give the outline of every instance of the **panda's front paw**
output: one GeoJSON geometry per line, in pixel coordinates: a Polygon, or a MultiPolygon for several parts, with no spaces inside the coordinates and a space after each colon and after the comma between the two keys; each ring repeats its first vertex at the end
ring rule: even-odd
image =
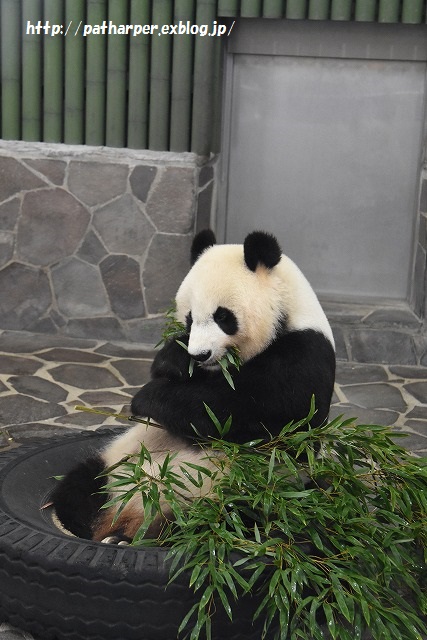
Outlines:
{"type": "Polygon", "coordinates": [[[191,359],[185,346],[188,342],[188,336],[184,335],[179,338],[179,342],[172,340],[168,341],[155,357],[151,370],[153,378],[166,378],[170,380],[177,380],[181,381],[189,379],[190,375],[190,361],[191,359]]]}

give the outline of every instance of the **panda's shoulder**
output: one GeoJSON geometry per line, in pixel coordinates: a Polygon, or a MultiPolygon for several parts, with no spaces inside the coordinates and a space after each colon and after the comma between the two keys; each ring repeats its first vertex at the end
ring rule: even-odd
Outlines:
{"type": "Polygon", "coordinates": [[[335,353],[334,348],[329,339],[320,331],[313,329],[302,329],[283,332],[273,340],[266,350],[255,359],[254,365],[256,366],[258,362],[273,362],[279,365],[287,366],[290,363],[311,361],[321,359],[327,361],[335,362],[335,353]]]}

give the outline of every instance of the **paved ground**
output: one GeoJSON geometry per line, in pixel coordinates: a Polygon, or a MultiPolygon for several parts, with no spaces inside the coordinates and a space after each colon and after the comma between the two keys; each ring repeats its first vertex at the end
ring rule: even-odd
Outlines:
{"type": "MultiPolygon", "coordinates": [[[[138,388],[148,380],[153,350],[147,347],[91,340],[85,340],[3,331],[0,335],[0,451],[34,438],[54,436],[69,429],[95,429],[100,426],[117,425],[117,421],[113,418],[76,411],[75,406],[80,404],[115,412],[128,411],[129,400],[138,388]]],[[[427,455],[427,367],[395,365],[358,364],[339,361],[337,372],[337,381],[331,413],[331,417],[344,413],[347,417],[356,416],[360,422],[394,425],[395,429],[410,434],[403,442],[408,449],[420,455],[427,455]]],[[[32,640],[30,635],[0,623],[0,640],[32,640]]]]}

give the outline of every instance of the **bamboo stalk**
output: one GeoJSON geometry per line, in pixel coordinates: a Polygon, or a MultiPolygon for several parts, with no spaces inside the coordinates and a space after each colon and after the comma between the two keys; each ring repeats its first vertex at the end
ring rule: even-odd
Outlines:
{"type": "Polygon", "coordinates": [[[20,5],[16,0],[4,0],[0,1],[1,19],[1,124],[2,137],[6,139],[20,139],[21,135],[21,69],[20,40],[21,36],[20,5]]]}
{"type": "MultiPolygon", "coordinates": [[[[151,60],[150,104],[149,113],[149,148],[157,150],[168,150],[169,142],[170,96],[171,84],[170,80],[171,64],[172,36],[168,35],[157,35],[152,38],[151,60]]],[[[157,0],[153,3],[152,16],[152,23],[160,25],[170,24],[173,16],[173,0],[157,0]]]]}
{"type": "Polygon", "coordinates": [[[332,0],[331,15],[331,20],[342,21],[347,21],[351,20],[352,4],[352,0],[332,0]]]}
{"type": "Polygon", "coordinates": [[[218,0],[218,15],[225,17],[236,17],[240,15],[240,4],[241,4],[240,0],[218,0]]]}
{"type": "MultiPolygon", "coordinates": [[[[106,103],[106,146],[123,147],[126,142],[127,68],[127,36],[111,32],[108,36],[107,51],[107,80],[106,103]]],[[[116,28],[121,24],[127,24],[127,4],[121,0],[109,0],[109,11],[108,18],[116,28]]]]}
{"type": "Polygon", "coordinates": [[[355,21],[360,21],[371,22],[375,21],[376,17],[377,5],[378,4],[377,0],[356,0],[355,15],[355,21]]]}
{"type": "Polygon", "coordinates": [[[314,20],[327,20],[329,16],[330,0],[310,0],[309,7],[308,18],[314,20]]]}
{"type": "MultiPolygon", "coordinates": [[[[43,39],[43,81],[44,85],[43,104],[43,140],[46,142],[63,142],[63,102],[64,68],[64,37],[49,37],[43,39]]],[[[52,24],[64,24],[64,4],[63,0],[44,0],[45,16],[48,16],[52,24]]]]}
{"type": "MultiPolygon", "coordinates": [[[[26,28],[24,28],[22,39],[22,136],[24,140],[31,141],[41,141],[41,99],[42,77],[41,73],[42,49],[42,35],[34,35],[26,33],[26,28]]],[[[23,25],[26,25],[28,20],[32,24],[36,24],[42,15],[40,0],[23,0],[22,7],[22,15],[23,25]]]]}
{"type": "Polygon", "coordinates": [[[394,23],[399,22],[400,0],[380,0],[379,9],[379,14],[378,18],[379,22],[384,23],[394,23]]]}
{"type": "Polygon", "coordinates": [[[403,0],[402,15],[402,23],[417,24],[421,23],[423,18],[423,12],[425,8],[425,4],[424,0],[403,0]]]}
{"type": "Polygon", "coordinates": [[[264,0],[263,5],[263,16],[266,18],[283,18],[283,0],[264,0]]]}
{"type": "Polygon", "coordinates": [[[64,142],[71,144],[83,144],[84,138],[84,41],[81,35],[74,35],[81,21],[85,20],[85,0],[66,0],[65,11],[65,26],[68,31],[65,41],[65,88],[64,111],[64,142]]]}
{"type": "MultiPolygon", "coordinates": [[[[105,145],[106,115],[106,67],[107,45],[108,36],[100,35],[87,35],[86,40],[86,94],[85,117],[85,143],[91,145],[105,145]]],[[[87,23],[92,25],[101,24],[107,17],[107,0],[87,0],[87,23]]]]}
{"type": "MultiPolygon", "coordinates": [[[[148,124],[149,90],[150,40],[155,36],[148,34],[143,34],[130,38],[129,55],[129,92],[127,145],[131,148],[146,148],[148,144],[148,124]]],[[[131,24],[150,24],[150,0],[131,0],[131,24]]]]}
{"type": "Polygon", "coordinates": [[[221,43],[216,41],[214,49],[213,74],[213,104],[212,127],[212,139],[210,152],[219,153],[220,149],[221,135],[221,124],[222,102],[222,81],[223,75],[222,70],[222,62],[223,60],[221,43]]]}
{"type": "MultiPolygon", "coordinates": [[[[191,146],[191,151],[201,155],[209,155],[212,138],[212,130],[211,126],[213,110],[213,81],[212,74],[213,70],[214,50],[215,46],[219,46],[220,40],[215,37],[207,37],[195,36],[195,43],[194,79],[193,110],[191,146]]],[[[196,20],[198,24],[212,24],[216,17],[216,0],[205,0],[204,4],[198,3],[196,20]]]]}
{"type": "Polygon", "coordinates": [[[306,17],[307,5],[306,0],[287,0],[286,7],[286,18],[291,19],[305,19],[306,17]]]}
{"type": "Polygon", "coordinates": [[[241,14],[240,12],[241,17],[260,17],[262,14],[262,4],[261,0],[241,0],[241,14]]]}
{"type": "Polygon", "coordinates": [[[77,411],[85,412],[112,417],[121,420],[141,423],[147,426],[153,426],[159,428],[164,428],[163,426],[157,423],[150,418],[140,418],[136,416],[96,409],[78,405],[73,408],[77,411]]]}
{"type": "MultiPolygon", "coordinates": [[[[171,116],[170,149],[177,152],[188,151],[190,147],[191,123],[192,91],[194,36],[188,35],[178,35],[173,38],[172,73],[171,98],[171,116]]],[[[196,0],[175,0],[174,24],[178,24],[180,20],[194,22],[196,0]]]]}

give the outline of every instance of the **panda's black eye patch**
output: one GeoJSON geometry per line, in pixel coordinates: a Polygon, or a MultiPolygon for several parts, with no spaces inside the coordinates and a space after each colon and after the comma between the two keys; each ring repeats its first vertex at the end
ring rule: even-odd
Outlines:
{"type": "Polygon", "coordinates": [[[189,334],[191,327],[193,321],[191,311],[186,315],[186,330],[189,334]]]}
{"type": "Polygon", "coordinates": [[[237,333],[238,327],[238,323],[236,317],[232,311],[224,307],[219,306],[216,310],[213,315],[214,320],[218,325],[221,329],[225,333],[229,335],[233,335],[237,333]]]}

